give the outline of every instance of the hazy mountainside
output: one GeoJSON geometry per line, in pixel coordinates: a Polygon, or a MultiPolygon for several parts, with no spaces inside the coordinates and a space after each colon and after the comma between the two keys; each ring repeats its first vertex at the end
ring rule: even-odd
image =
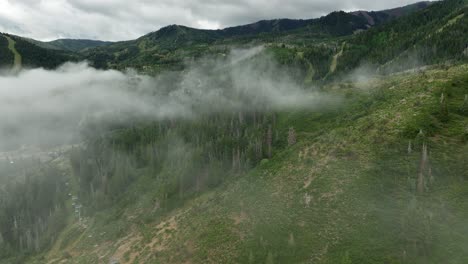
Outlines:
{"type": "Polygon", "coordinates": [[[423,10],[376,28],[374,28],[347,41],[343,53],[339,58],[342,63],[338,63],[338,70],[351,69],[364,63],[380,66],[382,70],[400,70],[406,67],[413,67],[419,65],[430,64],[447,60],[461,60],[467,57],[466,50],[468,46],[466,39],[468,32],[468,2],[463,0],[449,1],[438,2],[423,10]]]}
{"type": "MultiPolygon", "coordinates": [[[[255,23],[216,30],[204,30],[190,29],[193,31],[184,32],[189,40],[197,36],[196,31],[201,34],[210,35],[213,39],[226,38],[232,38],[253,35],[258,36],[259,34],[278,33],[306,28],[310,31],[317,30],[316,34],[347,35],[351,34],[355,31],[361,29],[366,29],[371,26],[382,24],[398,17],[409,14],[418,10],[423,9],[430,5],[430,2],[421,2],[414,4],[389,10],[368,12],[366,11],[347,13],[341,11],[332,13],[326,16],[316,19],[285,19],[265,20],[259,21],[255,23]],[[360,18],[363,13],[372,18],[373,23],[368,23],[368,19],[364,20],[360,18]]],[[[159,31],[146,35],[149,37],[161,35],[159,31]]],[[[154,41],[159,38],[153,37],[154,41]]]]}
{"type": "Polygon", "coordinates": [[[112,44],[112,42],[95,40],[79,39],[61,39],[45,42],[35,40],[31,39],[27,39],[28,41],[41,47],[49,49],[61,50],[73,52],[80,52],[84,50],[93,48],[100,47],[112,44]]]}
{"type": "Polygon", "coordinates": [[[209,126],[215,121],[167,124],[135,128],[119,132],[107,139],[113,142],[113,150],[107,149],[100,140],[73,154],[72,165],[75,177],[81,179],[73,192],[78,193],[86,213],[82,223],[76,222],[68,226],[50,252],[36,261],[83,263],[114,261],[122,263],[252,263],[465,263],[468,259],[465,219],[468,215],[467,192],[467,103],[464,97],[468,83],[467,69],[466,65],[445,70],[437,68],[414,74],[402,74],[387,78],[355,83],[336,84],[326,88],[336,95],[349,94],[341,109],[310,112],[305,111],[276,113],[269,117],[256,116],[262,120],[257,126],[253,115],[244,116],[244,126],[236,116],[223,131],[221,117],[216,117],[218,129],[209,126]],[[99,167],[82,163],[90,157],[104,161],[104,170],[108,172],[107,190],[100,180],[99,167]],[[243,139],[248,144],[261,144],[260,163],[249,163],[249,148],[244,148],[243,139]],[[182,142],[168,141],[173,151],[166,156],[163,137],[177,138],[182,136],[182,142]],[[224,155],[216,150],[216,145],[227,147],[228,165],[217,164],[224,155]],[[448,96],[448,117],[439,100],[442,94],[448,96]],[[236,128],[245,127],[247,132],[239,137],[223,135],[236,132],[236,128]],[[217,131],[220,142],[212,139],[209,131],[217,131]],[[218,177],[227,177],[223,185],[217,187],[218,177]],[[200,142],[195,146],[186,146],[195,138],[200,142]],[[252,165],[256,167],[245,175],[245,169],[252,165]],[[271,151],[268,144],[270,132],[272,136],[271,151]],[[264,133],[255,133],[255,127],[264,133]],[[204,151],[196,149],[210,147],[204,151]]]}
{"type": "Polygon", "coordinates": [[[71,51],[75,52],[84,51],[82,50],[98,47],[110,45],[112,42],[104,41],[93,40],[73,39],[58,39],[60,40],[55,40],[47,43],[59,48],[57,49],[59,49],[71,51]]]}
{"type": "MultiPolygon", "coordinates": [[[[189,58],[195,58],[215,52],[226,52],[226,45],[245,44],[250,43],[254,45],[276,43],[289,43],[302,46],[307,42],[320,42],[316,45],[327,45],[329,50],[324,53],[334,52],[340,44],[327,41],[339,36],[348,36],[371,27],[380,25],[402,16],[407,15],[430,6],[429,2],[421,2],[408,6],[389,10],[368,12],[364,11],[350,13],[340,12],[335,12],[321,18],[304,20],[284,19],[266,20],[251,24],[218,30],[203,30],[175,25],[166,27],[135,40],[114,43],[101,41],[64,39],[47,42],[43,42],[25,38],[18,41],[25,58],[24,66],[44,66],[48,68],[55,67],[65,61],[67,56],[69,60],[86,59],[92,62],[97,68],[114,68],[121,69],[132,67],[142,71],[153,72],[170,69],[177,70],[182,69],[189,58]],[[42,54],[46,57],[47,65],[39,65],[38,54],[42,54]],[[28,45],[27,41],[35,46],[28,45]],[[78,52],[84,54],[72,54],[78,52]]],[[[310,52],[317,53],[322,53],[324,48],[320,47],[310,52]]],[[[6,56],[2,63],[7,65],[9,60],[6,56]]],[[[315,65],[311,64],[317,68],[324,68],[326,65],[315,65]]],[[[326,76],[321,74],[320,78],[326,76]]],[[[310,61],[305,63],[310,65],[310,61]]]]}
{"type": "Polygon", "coordinates": [[[43,68],[52,69],[57,67],[68,61],[77,61],[80,56],[67,52],[40,47],[21,37],[3,33],[4,34],[0,34],[0,65],[7,67],[12,67],[14,63],[14,53],[8,49],[8,42],[5,36],[10,37],[15,42],[14,46],[16,51],[18,52],[22,59],[22,66],[26,68],[43,67],[43,68]]]}
{"type": "Polygon", "coordinates": [[[433,2],[429,2],[420,2],[402,7],[385,10],[374,12],[376,11],[361,11],[351,12],[355,15],[361,16],[367,19],[369,25],[376,25],[381,24],[389,20],[389,18],[397,18],[403,16],[408,15],[412,13],[425,8],[434,3],[433,2]]]}
{"type": "Polygon", "coordinates": [[[94,62],[97,67],[109,68],[130,66],[141,69],[155,68],[156,65],[165,68],[170,66],[179,69],[187,58],[200,56],[204,53],[212,52],[208,47],[214,45],[221,45],[219,49],[222,53],[222,45],[228,45],[252,42],[260,43],[281,42],[288,40],[281,38],[289,36],[297,41],[304,40],[310,40],[315,41],[332,37],[351,35],[357,31],[365,30],[373,26],[379,25],[415,11],[425,8],[429,4],[422,2],[404,8],[373,12],[348,13],[342,12],[334,12],[326,16],[316,19],[301,20],[287,19],[265,20],[246,25],[217,30],[202,30],[176,25],[172,25],[146,35],[136,40],[116,43],[105,47],[87,51],[86,57],[94,62]]]}
{"type": "Polygon", "coordinates": [[[22,66],[26,68],[42,67],[44,68],[51,69],[56,68],[66,62],[71,61],[76,61],[84,59],[78,52],[88,49],[108,45],[112,42],[97,41],[93,40],[84,40],[62,39],[49,42],[44,42],[4,33],[0,34],[0,67],[13,67],[15,58],[14,59],[14,54],[8,47],[8,40],[4,37],[6,36],[10,37],[15,43],[14,45],[16,50],[22,58],[22,66]]]}
{"type": "MultiPolygon", "coordinates": [[[[78,52],[60,51],[42,48],[19,37],[9,35],[25,65],[53,68],[65,61],[88,59],[97,68],[124,69],[131,66],[141,73],[96,70],[81,64],[62,67],[55,71],[36,70],[22,74],[34,79],[10,83],[34,88],[25,90],[34,96],[29,105],[38,114],[25,117],[33,138],[57,139],[61,133],[76,133],[69,144],[58,148],[47,140],[40,147],[55,146],[52,150],[22,148],[17,151],[0,152],[0,227],[0,263],[370,263],[467,263],[468,171],[468,27],[467,0],[447,0],[376,12],[335,13],[313,20],[272,20],[221,30],[201,30],[180,26],[169,26],[132,41],[119,42],[78,52]],[[34,129],[34,121],[50,126],[50,130],[34,129]]],[[[10,143],[21,136],[18,120],[22,121],[27,110],[21,107],[18,115],[0,110],[0,140],[10,143]]],[[[0,62],[10,66],[14,59],[5,35],[0,35],[0,62]]],[[[12,106],[20,100],[3,93],[0,101],[12,106]]]]}
{"type": "Polygon", "coordinates": [[[221,30],[199,30],[176,25],[167,27],[133,41],[123,42],[87,51],[84,55],[99,68],[114,68],[121,69],[132,67],[145,72],[157,72],[169,69],[178,70],[182,69],[194,59],[211,54],[225,54],[228,47],[238,45],[264,45],[276,48],[275,56],[287,64],[293,64],[301,68],[308,82],[325,80],[350,71],[358,66],[366,65],[384,71],[399,70],[446,60],[464,60],[467,55],[465,38],[467,29],[466,0],[448,0],[431,4],[422,3],[405,8],[378,12],[360,12],[352,14],[336,12],[319,19],[309,20],[284,20],[262,21],[254,24],[221,30]],[[392,14],[406,14],[395,20],[390,18],[392,14]],[[379,25],[363,31],[369,27],[370,20],[379,25]],[[263,32],[256,35],[250,32],[263,32]],[[385,22],[379,22],[383,16],[385,22]]]}

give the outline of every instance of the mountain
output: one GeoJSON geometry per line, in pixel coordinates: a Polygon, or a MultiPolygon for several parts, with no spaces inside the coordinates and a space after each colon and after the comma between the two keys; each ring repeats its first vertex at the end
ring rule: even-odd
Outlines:
{"type": "Polygon", "coordinates": [[[356,11],[351,13],[354,15],[364,17],[367,21],[368,25],[372,26],[381,24],[391,19],[394,19],[403,16],[407,15],[425,8],[434,3],[435,2],[424,1],[426,2],[420,2],[402,7],[379,11],[356,11]]]}
{"type": "Polygon", "coordinates": [[[309,27],[315,30],[319,28],[327,33],[335,35],[348,35],[359,29],[367,29],[367,27],[381,24],[404,15],[426,8],[432,2],[421,2],[403,7],[381,11],[371,12],[361,11],[348,13],[342,12],[334,12],[328,15],[318,19],[304,19],[306,20],[288,19],[262,20],[255,23],[216,30],[201,30],[175,25],[163,28],[158,31],[149,34],[145,36],[155,41],[159,40],[165,36],[177,34],[178,35],[185,35],[187,40],[191,40],[196,42],[204,40],[212,40],[220,38],[230,38],[248,35],[256,35],[268,33],[279,33],[309,27]],[[366,14],[366,20],[362,20],[363,14],[366,14]],[[371,18],[372,22],[369,22],[367,17],[371,18]]]}
{"type": "Polygon", "coordinates": [[[182,26],[172,25],[144,36],[136,40],[116,43],[111,45],[85,51],[84,56],[98,68],[114,68],[121,69],[129,67],[152,73],[167,69],[180,70],[186,66],[187,58],[197,58],[205,54],[224,53],[227,46],[240,45],[266,45],[271,47],[276,57],[286,63],[300,65],[303,70],[303,75],[308,75],[307,82],[326,80],[349,71],[360,65],[374,65],[382,71],[410,68],[422,64],[429,64],[449,59],[461,60],[465,58],[466,41],[463,40],[466,33],[466,4],[462,1],[444,1],[435,3],[423,2],[406,7],[376,12],[335,12],[318,19],[306,20],[276,20],[262,21],[253,24],[219,30],[200,30],[182,26]]]}
{"type": "Polygon", "coordinates": [[[77,61],[79,57],[73,53],[53,49],[45,48],[35,44],[31,43],[31,41],[21,37],[4,33],[0,33],[0,66],[5,67],[23,67],[28,68],[41,67],[49,69],[55,68],[68,61],[77,61]]]}
{"type": "Polygon", "coordinates": [[[430,3],[423,2],[398,9],[364,13],[362,12],[356,13],[334,12],[326,16],[316,19],[301,20],[285,19],[265,20],[246,25],[217,30],[203,30],[177,25],[168,26],[132,41],[119,42],[100,48],[88,50],[85,55],[89,60],[94,62],[97,67],[129,67],[142,68],[152,65],[163,64],[166,68],[168,64],[172,64],[174,68],[178,69],[183,58],[189,56],[197,56],[208,45],[225,43],[229,44],[252,41],[263,42],[269,42],[273,39],[276,43],[281,38],[290,34],[294,35],[296,39],[324,39],[334,37],[351,35],[356,32],[365,30],[371,27],[385,23],[404,15],[426,8],[430,3]],[[181,57],[175,57],[168,58],[167,54],[180,48],[189,53],[181,57]]]}
{"type": "Polygon", "coordinates": [[[468,48],[468,0],[446,0],[381,11],[336,12],[314,20],[271,20],[220,30],[202,30],[172,25],[136,39],[88,49],[78,53],[44,49],[13,35],[0,34],[0,57],[13,64],[20,55],[23,60],[52,66],[68,56],[71,60],[88,59],[97,68],[123,69],[132,67],[155,78],[139,78],[131,73],[127,83],[143,83],[130,91],[143,92],[144,101],[131,98],[131,106],[142,106],[146,118],[138,119],[131,114],[127,123],[124,111],[115,111],[109,121],[86,116],[80,124],[81,143],[38,153],[48,159],[28,158],[15,152],[0,153],[0,190],[0,263],[361,263],[365,264],[382,263],[468,263],[467,219],[468,215],[468,48]],[[168,109],[151,110],[143,102],[162,104],[174,97],[182,100],[168,103],[168,109]],[[189,113],[178,119],[174,106],[181,106],[189,113]],[[163,114],[166,118],[146,119],[148,113],[163,114]],[[249,56],[239,53],[247,47],[249,56]],[[313,98],[303,105],[301,98],[313,98]],[[249,93],[259,87],[260,94],[249,93]]]}
{"type": "Polygon", "coordinates": [[[218,30],[223,37],[231,37],[244,35],[290,31],[306,27],[316,30],[321,27],[325,29],[329,33],[336,35],[346,35],[351,34],[356,30],[363,29],[382,24],[391,20],[425,8],[431,4],[431,2],[421,2],[402,7],[387,10],[367,12],[368,11],[361,11],[348,13],[342,12],[334,12],[319,19],[296,20],[289,19],[264,20],[252,24],[234,27],[218,30]],[[360,19],[365,17],[365,20],[360,19]]]}
{"type": "Polygon", "coordinates": [[[413,67],[417,65],[431,64],[448,60],[462,60],[466,58],[464,51],[467,47],[465,37],[468,31],[468,7],[466,1],[460,0],[456,1],[445,1],[434,3],[427,8],[381,26],[374,28],[347,41],[339,60],[343,63],[338,65],[338,70],[348,70],[364,63],[377,65],[382,70],[393,70],[413,67]]]}
{"type": "Polygon", "coordinates": [[[72,52],[78,53],[78,52],[93,48],[100,47],[112,44],[114,42],[106,41],[95,40],[81,39],[59,39],[51,41],[39,41],[34,39],[28,38],[22,38],[29,42],[42,48],[56,50],[72,52]]]}
{"type": "MultiPolygon", "coordinates": [[[[224,44],[231,45],[235,43],[243,43],[254,41],[266,43],[282,41],[287,42],[290,35],[297,41],[302,39],[314,41],[342,36],[347,36],[390,21],[397,18],[425,8],[431,4],[427,2],[421,2],[415,4],[399,8],[381,11],[366,12],[362,11],[349,13],[341,12],[334,12],[326,16],[316,19],[297,20],[291,19],[285,19],[265,20],[250,24],[217,30],[202,30],[176,25],[167,26],[155,32],[150,33],[135,40],[114,43],[103,41],[75,39],[61,39],[48,42],[43,42],[31,39],[17,37],[19,43],[28,42],[35,45],[35,47],[26,44],[21,53],[32,53],[27,55],[23,63],[27,66],[41,66],[37,57],[42,53],[50,62],[45,67],[55,67],[68,59],[86,59],[92,62],[98,68],[113,68],[122,69],[128,67],[136,68],[140,70],[149,69],[156,72],[163,68],[182,69],[185,57],[196,57],[207,51],[209,45],[218,44],[224,44]],[[173,52],[178,49],[182,49],[180,53],[173,52]],[[29,56],[36,57],[29,60],[29,56]]],[[[7,54],[2,64],[7,65],[8,58],[7,54]]]]}
{"type": "Polygon", "coordinates": [[[112,44],[112,42],[95,40],[75,39],[60,39],[58,40],[54,40],[47,43],[54,46],[58,49],[66,50],[75,52],[79,52],[88,49],[105,46],[112,44]]]}
{"type": "MultiPolygon", "coordinates": [[[[76,181],[71,190],[72,194],[78,193],[86,213],[82,221],[70,221],[46,255],[30,263],[52,262],[95,263],[101,262],[128,263],[300,263],[311,261],[319,263],[436,263],[443,259],[453,263],[465,263],[468,259],[465,249],[468,242],[462,231],[466,229],[468,180],[466,157],[468,153],[467,115],[460,112],[468,86],[467,65],[445,68],[439,67],[366,81],[347,82],[321,87],[324,91],[347,97],[341,109],[260,114],[255,115],[263,122],[255,123],[254,114],[218,116],[192,122],[176,121],[129,128],[115,133],[108,138],[98,139],[72,154],[72,160],[71,171],[64,170],[68,182],[76,181]],[[85,162],[92,159],[103,160],[104,171],[109,172],[107,190],[101,183],[100,168],[85,162]],[[440,98],[443,93],[449,94],[448,121],[441,110],[440,98]],[[255,154],[255,144],[260,144],[264,152],[259,160],[251,159],[255,154]],[[270,129],[273,135],[272,156],[267,153],[270,129]],[[175,161],[165,158],[166,143],[173,147],[169,154],[175,161]],[[254,165],[245,171],[237,167],[237,152],[239,148],[240,167],[254,165]],[[229,134],[241,127],[244,132],[238,138],[229,134]],[[180,136],[190,147],[169,139],[180,136]],[[118,150],[124,150],[128,156],[123,156],[118,150]],[[152,149],[158,154],[145,154],[152,149]],[[214,134],[219,140],[211,139],[214,134]]],[[[67,206],[72,207],[70,199],[67,206]]]]}
{"type": "Polygon", "coordinates": [[[13,67],[14,64],[20,63],[22,66],[27,68],[40,67],[51,69],[55,68],[68,61],[76,61],[84,59],[79,53],[88,49],[109,45],[113,42],[98,41],[94,40],[87,40],[61,39],[48,42],[43,42],[32,39],[26,38],[5,33],[0,33],[0,67],[13,67]],[[17,61],[15,63],[15,56],[17,61]]]}

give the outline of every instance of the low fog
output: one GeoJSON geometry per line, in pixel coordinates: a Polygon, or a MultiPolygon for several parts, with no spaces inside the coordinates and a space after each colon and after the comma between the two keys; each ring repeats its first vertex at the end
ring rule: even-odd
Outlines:
{"type": "Polygon", "coordinates": [[[140,75],[133,71],[121,72],[113,70],[102,71],[94,69],[84,62],[75,64],[69,63],[54,71],[39,69],[24,70],[15,75],[0,75],[0,152],[23,145],[64,144],[74,140],[79,140],[77,132],[91,120],[101,122],[111,119],[120,122],[126,122],[142,120],[147,121],[180,118],[195,118],[200,115],[212,112],[233,111],[249,111],[259,107],[270,110],[311,109],[327,105],[336,100],[310,90],[305,90],[290,78],[287,70],[280,67],[264,52],[262,47],[244,50],[233,50],[226,58],[206,59],[193,63],[182,73],[164,73],[154,77],[140,75]]]}

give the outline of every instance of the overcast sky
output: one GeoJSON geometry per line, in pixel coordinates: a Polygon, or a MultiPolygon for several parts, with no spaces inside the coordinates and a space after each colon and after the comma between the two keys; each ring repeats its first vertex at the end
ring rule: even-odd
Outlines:
{"type": "Polygon", "coordinates": [[[51,40],[59,38],[80,38],[110,40],[122,40],[133,39],[158,29],[166,25],[177,24],[200,28],[221,28],[254,22],[262,19],[285,18],[315,18],[336,10],[378,10],[395,7],[417,2],[413,0],[261,0],[0,0],[0,31],[43,40],[51,40]]]}

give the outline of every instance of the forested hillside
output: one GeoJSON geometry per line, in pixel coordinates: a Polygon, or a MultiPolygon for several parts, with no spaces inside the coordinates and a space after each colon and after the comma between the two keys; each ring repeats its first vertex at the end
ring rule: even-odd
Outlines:
{"type": "Polygon", "coordinates": [[[64,50],[53,49],[17,36],[0,34],[0,66],[11,68],[14,58],[5,35],[14,40],[24,68],[58,69],[19,72],[27,77],[48,76],[37,81],[57,85],[44,90],[48,101],[32,88],[29,94],[13,97],[2,94],[7,105],[34,96],[31,105],[44,125],[53,129],[32,131],[30,137],[55,139],[32,146],[12,144],[20,133],[17,122],[35,123],[29,116],[19,121],[11,113],[0,127],[0,177],[0,263],[370,263],[468,263],[467,219],[468,215],[468,0],[446,0],[375,12],[334,12],[321,18],[306,20],[269,20],[221,30],[201,30],[176,25],[168,26],[135,40],[115,43],[77,41],[53,42],[64,50]],[[61,67],[63,63],[87,59],[92,67],[85,64],[61,67]],[[71,134],[68,141],[58,141],[63,130],[71,134]]]}
{"type": "Polygon", "coordinates": [[[266,45],[276,43],[290,43],[297,47],[310,46],[310,42],[314,43],[319,42],[329,45],[326,40],[341,36],[348,36],[371,27],[383,24],[397,18],[427,7],[428,3],[423,2],[402,8],[373,12],[347,13],[342,11],[333,13],[317,19],[299,20],[286,19],[266,20],[247,25],[240,26],[217,30],[202,30],[176,25],[171,25],[132,41],[121,42],[100,48],[85,51],[85,55],[98,68],[114,68],[131,67],[150,72],[172,69],[182,69],[187,58],[196,58],[209,54],[226,52],[226,46],[243,44],[266,45]]]}
{"type": "Polygon", "coordinates": [[[468,209],[466,201],[468,120],[466,95],[468,82],[467,69],[465,65],[446,69],[437,67],[420,73],[400,74],[388,78],[326,86],[325,90],[348,97],[338,108],[309,111],[280,112],[268,115],[256,113],[214,116],[191,122],[165,122],[119,130],[105,137],[93,133],[85,147],[71,152],[72,171],[78,182],[75,189],[83,205],[83,220],[68,226],[51,251],[42,257],[49,262],[65,260],[75,263],[98,263],[102,257],[123,263],[220,263],[299,263],[311,261],[321,263],[463,263],[468,260],[465,248],[468,242],[464,234],[468,209]]]}
{"type": "Polygon", "coordinates": [[[41,67],[51,69],[56,68],[66,62],[71,61],[78,61],[79,56],[73,54],[55,50],[43,48],[31,43],[28,41],[20,37],[8,34],[0,34],[0,65],[5,67],[9,66],[12,67],[14,62],[14,54],[8,47],[8,39],[4,36],[10,37],[15,42],[14,47],[21,57],[22,61],[22,66],[28,68],[41,67]]]}
{"type": "Polygon", "coordinates": [[[414,14],[389,23],[380,27],[372,29],[347,42],[343,54],[339,59],[343,62],[338,64],[338,69],[351,69],[362,63],[381,65],[381,70],[401,70],[408,67],[435,63],[448,60],[460,60],[466,58],[468,45],[466,39],[468,32],[468,11],[467,2],[463,0],[457,1],[446,1],[435,3],[430,7],[414,14]]]}

